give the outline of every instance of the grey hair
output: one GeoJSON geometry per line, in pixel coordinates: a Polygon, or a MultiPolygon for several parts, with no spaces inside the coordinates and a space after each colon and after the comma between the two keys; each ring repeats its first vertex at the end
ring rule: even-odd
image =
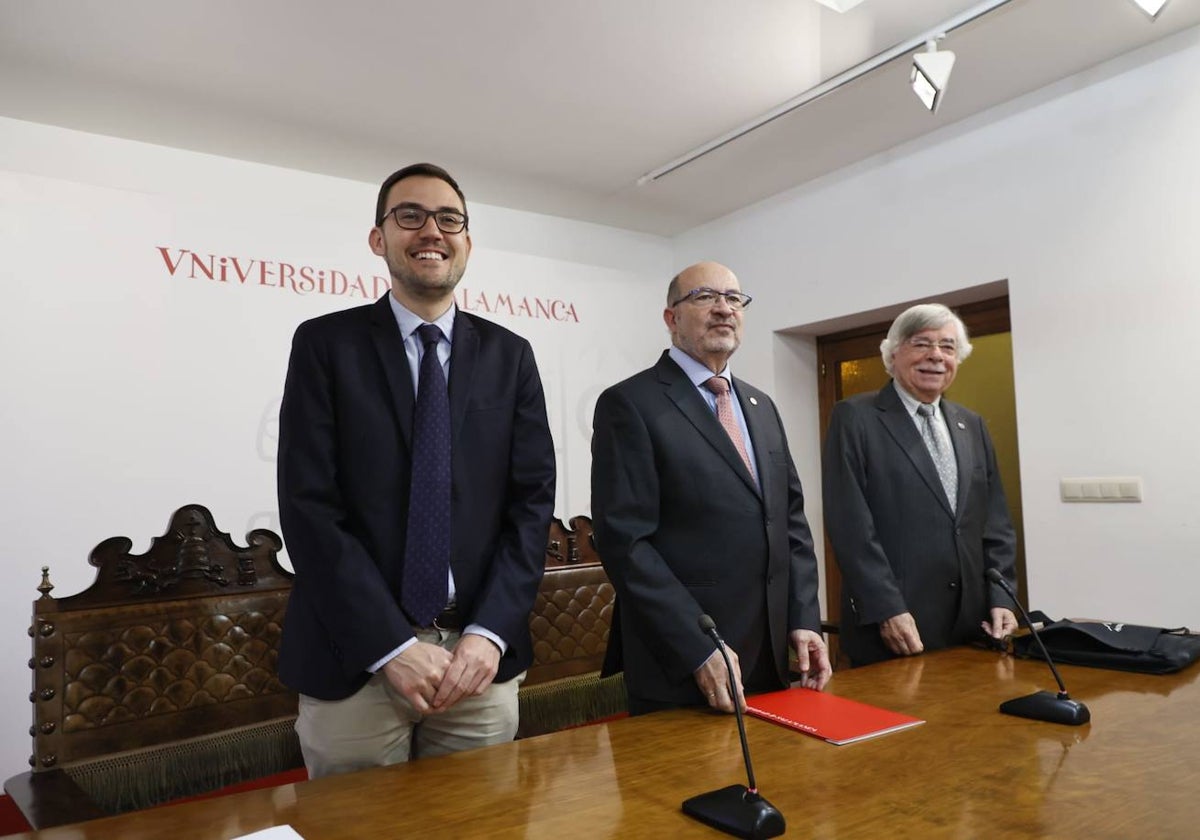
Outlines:
{"type": "Polygon", "coordinates": [[[957,359],[960,363],[968,358],[973,348],[968,339],[967,331],[963,322],[956,314],[943,304],[933,303],[915,305],[906,310],[895,319],[880,347],[883,364],[889,376],[893,373],[893,359],[902,344],[916,334],[928,330],[940,329],[951,323],[955,325],[957,332],[957,359]]]}

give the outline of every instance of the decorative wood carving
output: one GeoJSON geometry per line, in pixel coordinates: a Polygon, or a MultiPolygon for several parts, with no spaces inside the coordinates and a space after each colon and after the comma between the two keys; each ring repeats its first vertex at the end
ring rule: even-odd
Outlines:
{"type": "Polygon", "coordinates": [[[569,519],[569,526],[556,518],[551,521],[546,550],[546,568],[574,565],[581,563],[600,562],[595,551],[591,518],[584,516],[577,516],[569,519]]]}
{"type": "Polygon", "coordinates": [[[296,698],[276,677],[277,651],[292,575],[278,564],[276,554],[283,544],[275,533],[259,529],[247,534],[248,546],[239,546],[215,526],[210,512],[201,505],[186,505],[174,513],[165,534],[152,540],[148,552],[135,556],[128,537],[113,537],[98,544],[88,559],[97,570],[96,581],[83,592],[64,598],[52,598],[49,570],[44,566],[31,627],[34,713],[32,766],[40,771],[118,752],[214,733],[295,713],[296,698]]]}

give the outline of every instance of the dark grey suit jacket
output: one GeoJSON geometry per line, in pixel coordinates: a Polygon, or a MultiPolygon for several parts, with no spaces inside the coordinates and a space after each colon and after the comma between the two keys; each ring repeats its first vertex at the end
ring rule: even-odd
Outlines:
{"type": "Polygon", "coordinates": [[[767,634],[779,681],[757,690],[786,686],[787,631],[802,628],[820,632],[816,564],[800,486],[776,407],[765,394],[737,378],[733,382],[746,418],[761,481],[761,493],[714,414],[678,365],[665,353],[655,366],[604,391],[596,406],[592,447],[592,506],[598,551],[617,592],[617,616],[610,638],[605,672],[623,669],[631,696],[668,703],[703,703],[692,673],[714,650],[714,643],[697,628],[698,616],[709,613],[726,642],[738,653],[745,673],[767,634]]]}
{"type": "Polygon", "coordinates": [[[979,624],[994,606],[1014,606],[1000,588],[984,581],[985,568],[997,568],[1014,587],[1015,533],[1010,519],[990,437],[980,416],[943,398],[941,406],[954,447],[958,470],[957,514],[951,511],[933,461],[893,382],[876,392],[854,396],[835,405],[826,439],[823,461],[823,494],[827,531],[843,577],[840,646],[856,666],[891,657],[879,636],[879,622],[905,612],[912,612],[926,650],[964,643],[980,636],[979,624]]]}
{"type": "MultiPolygon", "coordinates": [[[[350,696],[370,677],[365,669],[415,634],[399,605],[409,497],[414,389],[401,335],[386,295],[375,303],[308,320],[296,330],[280,413],[278,485],[282,530],[296,574],[281,640],[279,674],[286,685],[306,695],[332,700],[350,696]]],[[[527,668],[533,655],[527,622],[544,568],[544,551],[555,495],[555,459],[539,374],[528,342],[505,328],[459,310],[455,320],[448,386],[452,427],[452,564],[459,610],[468,623],[477,623],[503,638],[508,646],[495,681],[504,682],[527,668]]]]}

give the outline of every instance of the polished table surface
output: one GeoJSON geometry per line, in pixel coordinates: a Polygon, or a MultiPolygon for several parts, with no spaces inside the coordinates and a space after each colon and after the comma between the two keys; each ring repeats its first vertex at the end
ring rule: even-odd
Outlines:
{"type": "MultiPolygon", "coordinates": [[[[1073,697],[1089,705],[1093,721],[1079,728],[1002,716],[996,709],[1003,700],[1055,685],[1045,664],[974,649],[955,649],[834,674],[829,691],[924,718],[923,726],[840,747],[752,717],[746,723],[759,789],[787,817],[787,836],[822,838],[1165,838],[1200,837],[1200,667],[1166,677],[1072,667],[1060,668],[1073,697]]],[[[682,799],[745,779],[734,718],[696,710],[680,710],[606,723],[435,759],[156,809],[18,836],[78,840],[95,838],[201,840],[232,838],[274,825],[290,825],[307,840],[384,837],[495,837],[566,838],[723,836],[681,814],[682,799]]]]}

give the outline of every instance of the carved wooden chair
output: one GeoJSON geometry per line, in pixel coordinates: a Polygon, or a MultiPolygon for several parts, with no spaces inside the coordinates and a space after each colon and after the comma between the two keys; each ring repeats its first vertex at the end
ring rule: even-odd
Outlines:
{"type": "Polygon", "coordinates": [[[48,566],[42,569],[41,597],[34,602],[32,627],[33,713],[31,771],[9,780],[4,787],[35,828],[128,811],[303,766],[293,726],[298,700],[276,677],[277,650],[292,575],[276,561],[282,542],[272,531],[258,529],[247,534],[248,547],[235,546],[228,534],[218,531],[207,508],[193,504],[176,510],[165,535],[155,538],[146,554],[133,555],[128,537],[109,538],[94,548],[88,561],[97,568],[96,580],[87,590],[69,597],[53,598],[48,566]]]}
{"type": "Polygon", "coordinates": [[[622,674],[602,679],[599,675],[611,627],[615,592],[600,562],[592,538],[592,523],[588,517],[578,516],[569,520],[569,528],[556,519],[552,522],[547,547],[547,566],[530,620],[535,659],[519,692],[520,718],[518,737],[529,737],[623,713],[628,708],[622,674]]]}
{"type": "MultiPolygon", "coordinates": [[[[279,683],[274,666],[292,575],[277,564],[280,537],[265,529],[249,532],[246,547],[236,546],[203,506],[188,505],[175,512],[165,535],[155,538],[146,554],[132,556],[130,539],[116,536],[97,545],[88,561],[98,569],[95,583],[77,595],[54,599],[47,567],[33,608],[32,770],[8,780],[4,787],[35,829],[119,813],[217,789],[304,766],[294,730],[297,696],[279,683]]],[[[611,626],[614,593],[593,546],[591,520],[583,516],[552,524],[546,550],[546,573],[530,619],[535,660],[519,693],[521,738],[624,713],[626,704],[623,676],[598,677],[611,626]]]]}

